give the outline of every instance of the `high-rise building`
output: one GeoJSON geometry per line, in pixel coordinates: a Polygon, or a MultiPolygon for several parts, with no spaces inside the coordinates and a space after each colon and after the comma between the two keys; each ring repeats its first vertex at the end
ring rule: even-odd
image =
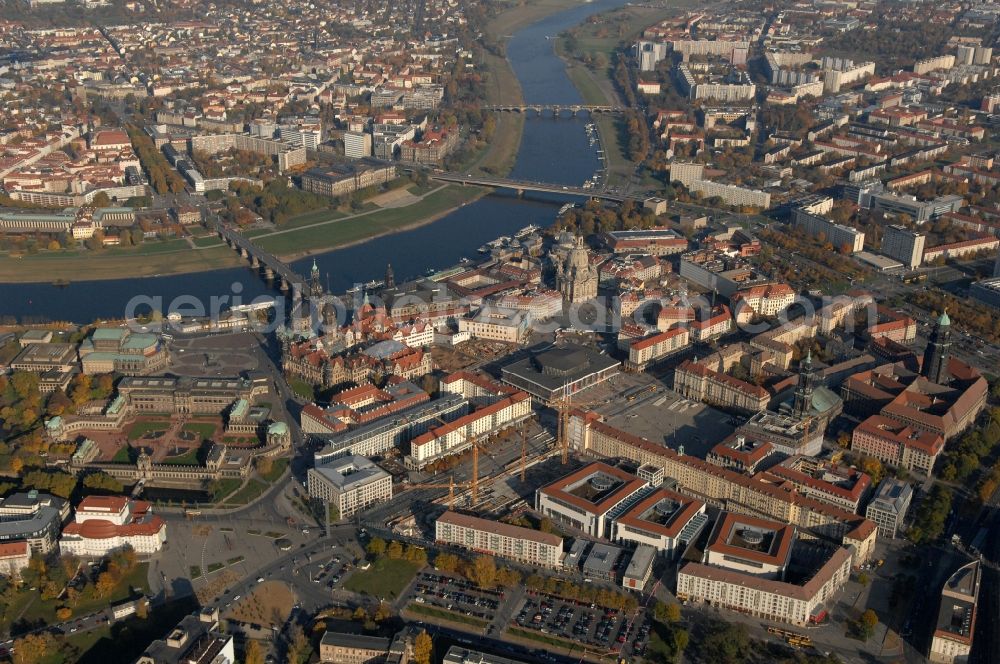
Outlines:
{"type": "Polygon", "coordinates": [[[940,605],[929,654],[930,661],[936,664],[960,664],[968,662],[975,630],[982,569],[979,560],[968,563],[959,568],[945,583],[942,589],[940,605]]]}
{"type": "Polygon", "coordinates": [[[909,269],[913,269],[919,266],[923,260],[923,255],[926,238],[925,234],[911,230],[901,225],[889,225],[885,229],[881,247],[882,253],[901,262],[909,269]]]}
{"type": "Polygon", "coordinates": [[[885,478],[879,486],[874,497],[866,508],[866,517],[877,524],[879,537],[893,539],[901,526],[910,504],[913,493],[912,487],[908,483],[891,478],[885,478]]]}
{"type": "Polygon", "coordinates": [[[372,156],[372,135],[366,132],[359,132],[349,131],[344,134],[345,157],[354,159],[372,156]]]}

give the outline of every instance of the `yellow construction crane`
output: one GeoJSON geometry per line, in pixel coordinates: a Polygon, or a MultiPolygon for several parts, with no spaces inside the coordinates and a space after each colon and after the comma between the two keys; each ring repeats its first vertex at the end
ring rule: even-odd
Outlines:
{"type": "MultiPolygon", "coordinates": [[[[451,478],[450,484],[423,484],[413,485],[413,488],[449,488],[449,508],[451,507],[454,497],[454,490],[455,486],[467,488],[471,488],[472,492],[472,506],[478,505],[479,475],[479,463],[480,443],[478,435],[474,434],[468,439],[471,444],[472,450],[472,478],[468,481],[456,484],[453,478],[451,478]]],[[[443,425],[449,425],[450,423],[439,417],[435,418],[443,425]]]]}
{"type": "Polygon", "coordinates": [[[562,396],[555,402],[554,407],[557,412],[557,430],[556,443],[561,449],[561,462],[564,466],[568,463],[569,447],[568,422],[568,417],[571,410],[576,407],[585,408],[601,404],[606,403],[606,400],[590,400],[582,402],[572,402],[571,396],[564,388],[562,396]]]}
{"type": "MultiPolygon", "coordinates": [[[[457,487],[464,488],[469,488],[472,483],[467,481],[467,482],[456,483],[453,476],[449,478],[449,483],[424,483],[411,485],[411,488],[449,488],[449,496],[448,505],[450,511],[454,506],[455,488],[457,487]]],[[[473,498],[473,506],[475,506],[476,502],[475,498],[473,498]]]]}

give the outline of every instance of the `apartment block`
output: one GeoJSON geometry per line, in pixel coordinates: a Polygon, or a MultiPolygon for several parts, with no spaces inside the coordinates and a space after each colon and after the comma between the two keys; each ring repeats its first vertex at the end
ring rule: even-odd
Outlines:
{"type": "Polygon", "coordinates": [[[435,524],[435,539],[437,543],[457,546],[473,551],[542,567],[557,568],[562,564],[563,550],[563,539],[558,535],[448,511],[439,516],[435,524]]]}

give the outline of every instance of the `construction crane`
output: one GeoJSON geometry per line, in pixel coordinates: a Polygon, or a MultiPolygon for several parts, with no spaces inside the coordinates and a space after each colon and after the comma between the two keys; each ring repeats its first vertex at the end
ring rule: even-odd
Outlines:
{"type": "Polygon", "coordinates": [[[555,403],[553,407],[557,410],[557,430],[556,443],[561,449],[561,464],[565,466],[568,462],[569,449],[568,418],[571,408],[578,407],[588,407],[606,403],[608,400],[591,400],[583,402],[572,402],[571,397],[564,386],[562,395],[555,403]]]}
{"type": "MultiPolygon", "coordinates": [[[[449,488],[449,493],[448,506],[450,511],[454,508],[455,487],[464,488],[470,488],[473,483],[469,481],[456,483],[453,476],[451,476],[448,483],[425,483],[410,485],[412,489],[437,488],[449,488]]],[[[476,503],[475,497],[473,498],[473,507],[476,503]]]]}
{"type": "MultiPolygon", "coordinates": [[[[454,498],[454,490],[456,486],[467,488],[471,488],[472,494],[471,499],[473,507],[478,504],[479,477],[479,463],[480,443],[478,434],[474,434],[467,439],[471,444],[472,450],[472,475],[471,480],[459,483],[455,483],[453,476],[448,484],[414,484],[412,488],[449,488],[449,508],[451,508],[454,498]]],[[[450,423],[440,417],[435,418],[443,425],[449,425],[450,423]]]]}

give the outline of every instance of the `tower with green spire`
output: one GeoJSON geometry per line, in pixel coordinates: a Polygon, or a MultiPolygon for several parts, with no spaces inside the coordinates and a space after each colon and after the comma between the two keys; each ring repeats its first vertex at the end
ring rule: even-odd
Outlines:
{"type": "Polygon", "coordinates": [[[951,346],[951,322],[946,309],[938,319],[925,350],[921,370],[922,375],[932,382],[940,384],[946,383],[949,379],[948,368],[951,346]]]}
{"type": "Polygon", "coordinates": [[[794,393],[793,412],[796,416],[801,418],[807,416],[812,406],[812,400],[816,379],[815,373],[813,369],[811,357],[811,349],[809,349],[806,356],[800,364],[800,368],[797,386],[794,393]]]}
{"type": "Polygon", "coordinates": [[[320,270],[314,258],[311,270],[310,279],[310,295],[314,297],[321,297],[324,293],[324,289],[321,282],[320,270]]]}

